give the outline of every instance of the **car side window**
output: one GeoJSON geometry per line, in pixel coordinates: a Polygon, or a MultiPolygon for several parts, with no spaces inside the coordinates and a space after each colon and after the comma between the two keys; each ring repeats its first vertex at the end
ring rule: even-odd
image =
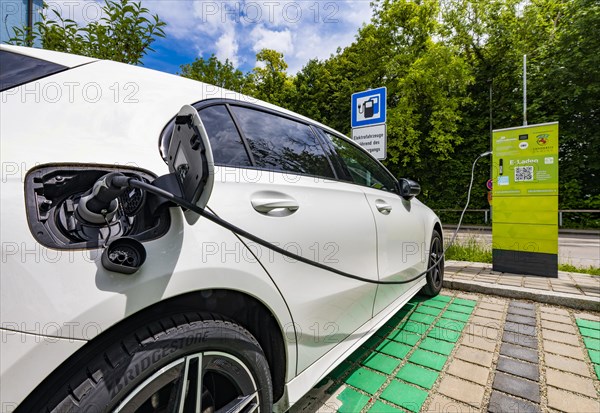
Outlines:
{"type": "Polygon", "coordinates": [[[272,170],[333,178],[335,178],[326,154],[319,140],[308,125],[272,114],[239,106],[230,106],[249,145],[256,167],[272,170]]]}
{"type": "Polygon", "coordinates": [[[67,67],[43,60],[19,54],[6,51],[0,51],[0,91],[3,91],[62,71],[68,69],[67,67]]]}
{"type": "Polygon", "coordinates": [[[379,164],[372,158],[354,145],[343,139],[326,132],[324,132],[337,151],[354,183],[364,186],[384,190],[390,192],[396,192],[396,180],[379,164]]]}
{"type": "Polygon", "coordinates": [[[240,135],[226,107],[222,105],[217,106],[212,106],[202,109],[198,112],[206,130],[212,149],[215,163],[219,165],[247,167],[252,165],[240,135]]]}

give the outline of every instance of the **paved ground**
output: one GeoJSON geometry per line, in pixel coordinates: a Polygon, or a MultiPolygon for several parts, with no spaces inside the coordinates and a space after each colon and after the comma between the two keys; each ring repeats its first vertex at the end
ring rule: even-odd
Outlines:
{"type": "Polygon", "coordinates": [[[417,297],[401,310],[364,345],[293,407],[292,412],[457,412],[600,412],[600,313],[586,312],[533,302],[445,289],[437,298],[417,297]]]}
{"type": "MultiPolygon", "coordinates": [[[[559,262],[562,264],[570,264],[579,267],[600,267],[600,235],[591,233],[582,233],[580,234],[559,234],[559,262]]],[[[492,238],[490,230],[474,230],[468,229],[466,230],[461,230],[457,236],[457,241],[463,243],[472,239],[483,245],[491,247],[492,238]]],[[[445,232],[446,243],[453,233],[453,229],[447,228],[445,232]]]]}

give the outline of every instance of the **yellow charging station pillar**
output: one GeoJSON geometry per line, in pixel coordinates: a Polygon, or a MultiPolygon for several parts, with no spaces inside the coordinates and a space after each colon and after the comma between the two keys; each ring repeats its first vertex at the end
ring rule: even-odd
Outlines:
{"type": "Polygon", "coordinates": [[[542,124],[518,127],[493,131],[493,199],[494,203],[492,233],[493,271],[558,277],[558,122],[542,124]]]}

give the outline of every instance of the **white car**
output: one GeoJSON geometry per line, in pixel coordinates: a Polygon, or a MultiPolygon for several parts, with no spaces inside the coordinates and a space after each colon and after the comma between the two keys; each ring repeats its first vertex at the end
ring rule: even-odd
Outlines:
{"type": "Polygon", "coordinates": [[[419,185],[406,179],[397,180],[367,152],[333,129],[265,102],[185,78],[133,66],[43,50],[0,46],[1,197],[1,403],[3,411],[34,412],[142,412],[285,411],[373,334],[419,291],[435,296],[441,288],[443,275],[442,230],[438,217],[417,199],[419,185]],[[133,184],[135,180],[173,193],[276,247],[254,241],[203,216],[133,184]],[[106,196],[109,186],[124,177],[131,186],[106,196]]]}

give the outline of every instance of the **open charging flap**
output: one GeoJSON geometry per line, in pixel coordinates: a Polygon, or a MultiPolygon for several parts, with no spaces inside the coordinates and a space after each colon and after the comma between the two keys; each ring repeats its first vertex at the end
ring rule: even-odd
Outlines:
{"type": "MultiPolygon", "coordinates": [[[[205,129],[196,109],[189,105],[184,105],[177,115],[168,151],[168,161],[169,171],[176,177],[182,196],[189,202],[197,205],[201,208],[205,208],[211,195],[214,183],[214,161],[211,146],[205,129]]],[[[188,210],[185,214],[186,221],[191,225],[199,220],[200,215],[188,210]]]]}

